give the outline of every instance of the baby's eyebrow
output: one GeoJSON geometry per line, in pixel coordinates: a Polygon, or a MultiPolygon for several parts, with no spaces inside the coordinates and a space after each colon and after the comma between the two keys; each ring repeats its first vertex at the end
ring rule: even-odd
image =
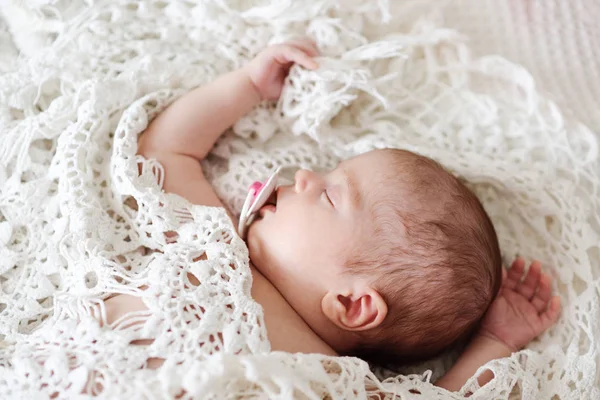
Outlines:
{"type": "Polygon", "coordinates": [[[351,203],[354,208],[361,208],[362,204],[362,199],[356,183],[355,177],[345,168],[342,168],[343,176],[347,192],[350,199],[351,203]]]}

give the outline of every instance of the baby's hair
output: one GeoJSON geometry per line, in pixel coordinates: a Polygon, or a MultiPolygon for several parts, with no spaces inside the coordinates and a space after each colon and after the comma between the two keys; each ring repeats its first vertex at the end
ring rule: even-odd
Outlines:
{"type": "Polygon", "coordinates": [[[420,360],[436,355],[451,345],[469,336],[474,330],[501,286],[501,256],[495,230],[491,221],[477,197],[455,177],[434,160],[403,150],[387,149],[381,151],[381,157],[390,157],[393,173],[383,179],[387,185],[370,205],[376,228],[373,239],[359,246],[348,266],[350,273],[365,276],[375,276],[372,284],[388,304],[388,314],[379,327],[359,334],[359,346],[351,352],[371,361],[387,364],[420,360]]]}

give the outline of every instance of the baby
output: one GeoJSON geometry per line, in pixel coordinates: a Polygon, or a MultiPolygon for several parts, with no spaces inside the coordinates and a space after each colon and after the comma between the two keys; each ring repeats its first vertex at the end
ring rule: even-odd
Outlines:
{"type": "MultiPolygon", "coordinates": [[[[370,152],[343,162],[333,171],[323,174],[299,170],[292,185],[279,187],[273,200],[263,207],[248,231],[247,239],[253,276],[252,297],[263,306],[267,332],[273,350],[312,352],[335,355],[354,355],[377,361],[398,363],[434,355],[461,339],[474,334],[472,341],[455,366],[438,384],[452,390],[459,389],[480,365],[492,359],[510,355],[549,327],[557,318],[560,306],[557,298],[551,298],[549,276],[541,273],[539,263],[533,263],[523,281],[524,261],[516,260],[503,282],[499,245],[492,223],[475,195],[438,164],[427,158],[404,150],[387,149],[370,152]]],[[[153,120],[139,140],[139,154],[160,161],[165,170],[164,190],[182,195],[195,204],[224,207],[203,174],[199,161],[205,158],[220,135],[259,102],[279,98],[288,70],[294,63],[309,69],[317,69],[315,45],[307,41],[296,41],[267,48],[247,65],[183,96],[153,120]]],[[[106,301],[109,319],[136,308],[126,301],[113,298],[106,301]]]]}
{"type": "Polygon", "coordinates": [[[479,201],[463,184],[432,160],[403,150],[386,149],[370,152],[343,162],[334,171],[321,175],[303,169],[297,172],[294,185],[279,187],[274,203],[261,209],[259,218],[249,229],[247,241],[252,263],[277,289],[317,334],[340,353],[359,355],[380,362],[392,362],[432,356],[472,332],[498,291],[501,281],[501,257],[494,228],[479,201]]]}

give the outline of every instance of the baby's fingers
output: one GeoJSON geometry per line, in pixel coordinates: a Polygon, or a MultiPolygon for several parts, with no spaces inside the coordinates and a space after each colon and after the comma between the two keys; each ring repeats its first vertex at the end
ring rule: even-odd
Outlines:
{"type": "Polygon", "coordinates": [[[511,290],[515,289],[520,282],[522,278],[525,266],[525,262],[522,258],[518,257],[513,263],[510,269],[508,270],[506,278],[504,281],[504,287],[511,290]]]}
{"type": "Polygon", "coordinates": [[[306,39],[303,39],[299,40],[292,40],[285,43],[287,44],[296,47],[302,50],[307,54],[312,57],[315,57],[319,55],[319,52],[316,45],[312,40],[306,39]]]}
{"type": "Polygon", "coordinates": [[[308,69],[314,69],[318,68],[318,65],[314,59],[304,51],[299,48],[289,45],[285,45],[280,49],[280,53],[274,56],[278,63],[282,64],[286,64],[290,62],[296,63],[308,69]]]}
{"type": "Polygon", "coordinates": [[[542,274],[539,282],[539,286],[537,292],[531,301],[531,303],[534,307],[538,313],[543,312],[546,308],[551,297],[551,283],[552,279],[550,275],[546,274],[542,274]]]}
{"type": "Polygon", "coordinates": [[[544,331],[554,324],[558,318],[561,309],[560,304],[560,297],[554,296],[550,301],[547,309],[540,316],[543,328],[542,331],[544,331]]]}
{"type": "Polygon", "coordinates": [[[517,291],[522,295],[529,300],[531,300],[536,292],[539,283],[541,278],[541,263],[538,261],[533,261],[531,265],[525,278],[524,281],[517,286],[517,291]]]}

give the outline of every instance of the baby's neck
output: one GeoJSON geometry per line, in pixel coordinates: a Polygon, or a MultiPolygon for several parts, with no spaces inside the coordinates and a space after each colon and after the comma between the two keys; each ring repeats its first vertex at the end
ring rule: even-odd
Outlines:
{"type": "Polygon", "coordinates": [[[253,299],[263,307],[265,324],[272,351],[283,351],[293,353],[299,352],[304,353],[318,353],[333,356],[337,355],[333,348],[320,338],[293,308],[289,304],[276,288],[250,263],[253,280],[251,291],[253,299]]]}

